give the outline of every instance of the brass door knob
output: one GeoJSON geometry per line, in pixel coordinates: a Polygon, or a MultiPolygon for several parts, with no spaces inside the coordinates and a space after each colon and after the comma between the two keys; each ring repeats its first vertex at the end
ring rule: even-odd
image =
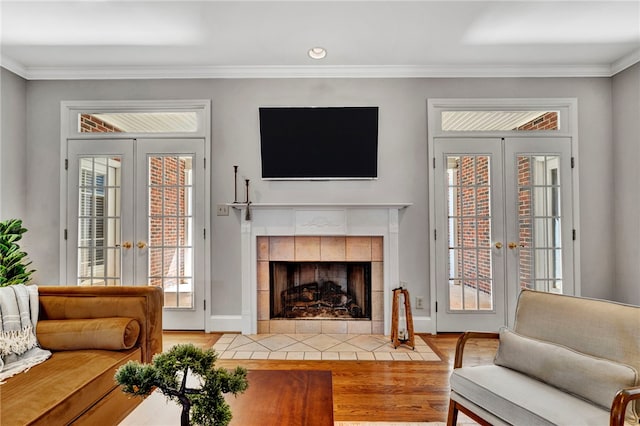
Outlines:
{"type": "Polygon", "coordinates": [[[518,244],[515,242],[509,242],[508,244],[508,248],[510,249],[514,249],[518,247],[518,244]]]}
{"type": "Polygon", "coordinates": [[[501,249],[503,246],[504,245],[500,242],[497,242],[496,241],[495,246],[497,249],[501,249]]]}
{"type": "Polygon", "coordinates": [[[138,241],[137,243],[137,247],[140,249],[142,249],[146,247],[146,243],[142,241],[138,241]]]}
{"type": "Polygon", "coordinates": [[[122,247],[126,249],[130,249],[132,247],[132,243],[128,241],[126,241],[122,243],[122,247]]]}

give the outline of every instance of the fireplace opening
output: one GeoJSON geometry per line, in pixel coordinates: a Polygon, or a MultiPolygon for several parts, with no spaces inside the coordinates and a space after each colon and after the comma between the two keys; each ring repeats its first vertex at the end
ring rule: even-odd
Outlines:
{"type": "Polygon", "coordinates": [[[295,262],[273,261],[269,263],[270,281],[270,319],[371,319],[371,262],[295,262]]]}

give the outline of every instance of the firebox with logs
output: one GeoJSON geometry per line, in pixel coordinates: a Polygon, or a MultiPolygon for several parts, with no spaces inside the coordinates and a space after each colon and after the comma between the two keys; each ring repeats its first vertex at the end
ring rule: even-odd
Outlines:
{"type": "Polygon", "coordinates": [[[363,263],[334,263],[327,265],[320,263],[287,263],[277,262],[271,268],[272,288],[271,308],[272,318],[303,319],[311,319],[315,318],[324,319],[370,319],[370,265],[363,263]],[[309,278],[305,284],[298,284],[302,277],[309,278]]]}
{"type": "Polygon", "coordinates": [[[282,291],[281,296],[284,313],[286,318],[323,317],[329,318],[336,317],[362,318],[362,308],[355,302],[351,296],[342,290],[341,286],[333,282],[329,281],[320,285],[315,282],[301,285],[282,291]]]}

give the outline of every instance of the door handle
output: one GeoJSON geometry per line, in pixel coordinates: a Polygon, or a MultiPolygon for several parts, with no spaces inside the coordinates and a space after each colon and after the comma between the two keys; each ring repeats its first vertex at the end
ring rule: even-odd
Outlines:
{"type": "Polygon", "coordinates": [[[508,245],[509,249],[524,248],[526,247],[526,244],[524,243],[509,242],[508,245]]]}
{"type": "MultiPolygon", "coordinates": [[[[132,246],[131,242],[127,241],[123,242],[122,245],[122,247],[125,249],[130,249],[132,246]]],[[[118,248],[121,247],[121,245],[120,244],[117,244],[114,246],[118,248]]]]}
{"type": "Polygon", "coordinates": [[[495,246],[497,249],[501,249],[503,246],[504,245],[500,242],[497,242],[496,241],[495,246]]]}
{"type": "Polygon", "coordinates": [[[146,243],[143,241],[138,241],[137,243],[137,247],[140,249],[144,249],[146,247],[146,243]]]}

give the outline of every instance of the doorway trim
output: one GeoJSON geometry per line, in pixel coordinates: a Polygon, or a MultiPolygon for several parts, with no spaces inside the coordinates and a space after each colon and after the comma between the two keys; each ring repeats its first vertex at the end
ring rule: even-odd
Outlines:
{"type": "Polygon", "coordinates": [[[429,260],[430,269],[429,276],[430,312],[430,333],[435,334],[437,330],[436,304],[437,300],[436,286],[435,203],[435,139],[452,138],[522,137],[570,137],[573,162],[572,197],[573,209],[573,226],[577,236],[574,242],[574,260],[573,265],[574,287],[574,295],[581,295],[580,266],[579,180],[578,141],[578,98],[434,98],[427,100],[428,186],[429,218],[428,216],[429,260]],[[558,111],[561,124],[559,130],[515,131],[443,131],[441,118],[443,111],[541,111],[539,110],[558,111]]]}
{"type": "MultiPolygon", "coordinates": [[[[67,221],[69,196],[67,188],[67,161],[68,141],[76,139],[129,139],[142,138],[165,139],[204,139],[205,149],[205,163],[211,156],[211,99],[195,99],[193,100],[116,100],[60,101],[60,179],[59,183],[60,191],[60,247],[59,280],[60,285],[76,285],[69,281],[67,274],[67,241],[65,237],[68,226],[67,221]],[[80,133],[77,129],[77,117],[79,113],[92,113],[157,112],[196,112],[198,127],[193,132],[171,132],[135,133],[131,132],[113,133],[80,133]]],[[[206,166],[205,171],[204,187],[205,194],[204,231],[207,236],[204,246],[204,259],[203,272],[205,302],[211,299],[211,288],[210,284],[211,270],[211,175],[210,166],[206,166]]],[[[212,331],[211,316],[205,308],[204,317],[205,332],[212,331]]]]}

